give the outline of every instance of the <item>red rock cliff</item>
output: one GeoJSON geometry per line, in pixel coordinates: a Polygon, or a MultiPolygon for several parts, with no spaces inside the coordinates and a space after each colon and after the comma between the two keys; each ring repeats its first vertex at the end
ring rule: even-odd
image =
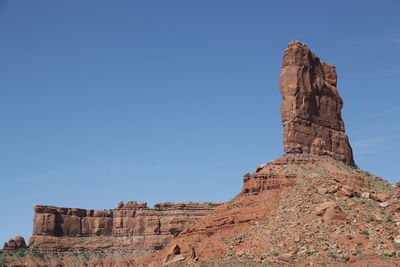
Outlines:
{"type": "Polygon", "coordinates": [[[156,203],[153,208],[148,208],[146,202],[139,202],[131,201],[124,204],[120,202],[117,209],[101,210],[94,210],[37,205],[33,207],[35,211],[33,234],[29,242],[29,246],[40,250],[63,251],[69,251],[85,249],[118,248],[141,250],[156,250],[161,248],[171,240],[172,236],[219,206],[222,203],[208,202],[203,203],[191,202],[172,202],[156,203]]]}
{"type": "Polygon", "coordinates": [[[344,127],[344,123],[341,117],[341,111],[343,102],[338,92],[337,85],[337,76],[335,66],[320,61],[310,50],[306,45],[297,41],[292,41],[285,50],[280,77],[280,90],[283,98],[281,106],[281,116],[284,129],[284,151],[287,153],[302,153],[318,155],[327,155],[351,165],[354,165],[353,153],[344,127]]]}

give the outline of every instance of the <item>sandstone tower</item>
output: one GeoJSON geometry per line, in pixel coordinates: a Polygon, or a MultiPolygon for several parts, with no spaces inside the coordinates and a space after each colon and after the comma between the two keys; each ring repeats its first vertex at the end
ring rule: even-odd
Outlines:
{"type": "Polygon", "coordinates": [[[287,153],[300,153],[318,155],[327,155],[351,165],[354,165],[353,153],[345,130],[344,123],[341,117],[341,111],[343,103],[336,87],[337,83],[337,76],[335,66],[327,63],[321,62],[319,58],[314,55],[306,45],[298,41],[292,41],[285,50],[283,60],[280,77],[280,89],[283,100],[281,106],[281,117],[284,130],[284,151],[287,153]]]}

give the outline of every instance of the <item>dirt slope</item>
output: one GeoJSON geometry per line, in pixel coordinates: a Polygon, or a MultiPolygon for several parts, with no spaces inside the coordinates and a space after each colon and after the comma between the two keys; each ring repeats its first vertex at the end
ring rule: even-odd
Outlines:
{"type": "MultiPolygon", "coordinates": [[[[398,188],[383,180],[359,169],[328,157],[297,155],[287,155],[263,166],[259,166],[251,176],[259,176],[263,174],[277,186],[257,192],[246,192],[246,182],[242,193],[201,220],[195,225],[177,235],[166,248],[160,252],[147,256],[142,264],[155,266],[180,262],[189,265],[215,264],[217,266],[224,264],[264,264],[268,263],[283,264],[337,264],[352,265],[383,262],[388,266],[399,264],[400,222],[400,196],[398,188]],[[282,176],[290,177],[296,184],[288,187],[286,182],[281,187],[282,176]]],[[[245,174],[245,181],[251,181],[245,174]]]]}

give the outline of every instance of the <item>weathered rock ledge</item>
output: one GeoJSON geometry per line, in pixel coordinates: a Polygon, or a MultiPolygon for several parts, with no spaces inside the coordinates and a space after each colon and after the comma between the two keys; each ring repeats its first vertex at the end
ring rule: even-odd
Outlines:
{"type": "Polygon", "coordinates": [[[22,248],[26,248],[26,243],[23,237],[21,236],[16,236],[15,238],[11,238],[6,242],[4,243],[3,250],[7,251],[8,250],[17,250],[22,248]]]}
{"type": "Polygon", "coordinates": [[[170,241],[173,235],[181,231],[186,227],[205,215],[223,203],[216,202],[206,202],[202,203],[192,202],[169,202],[155,203],[153,208],[149,208],[146,202],[139,202],[131,201],[124,204],[121,201],[116,209],[97,210],[59,207],[44,205],[38,205],[34,206],[35,213],[34,220],[33,234],[29,241],[29,246],[40,250],[61,251],[70,251],[86,249],[119,248],[142,250],[156,250],[161,248],[170,241]]]}

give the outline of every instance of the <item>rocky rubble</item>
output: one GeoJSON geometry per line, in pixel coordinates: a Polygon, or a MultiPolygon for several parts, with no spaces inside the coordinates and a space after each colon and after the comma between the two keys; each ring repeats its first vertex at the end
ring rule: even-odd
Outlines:
{"type": "MultiPolygon", "coordinates": [[[[276,160],[257,168],[254,173],[245,175],[245,182],[251,177],[269,177],[278,181],[280,176],[290,176],[294,183],[289,187],[285,181],[282,186],[265,187],[261,190],[244,190],[237,196],[197,222],[194,226],[184,230],[179,234],[160,252],[148,256],[143,260],[144,264],[160,265],[172,259],[167,252],[177,245],[180,249],[179,257],[175,257],[176,261],[187,264],[209,264],[217,261],[220,265],[235,262],[250,263],[267,263],[279,266],[289,263],[301,266],[307,263],[346,264],[355,263],[363,265],[366,261],[378,261],[392,267],[399,263],[400,223],[400,191],[389,183],[357,168],[326,156],[314,156],[286,155],[276,160]],[[362,198],[363,191],[373,196],[386,196],[379,198],[362,198]],[[385,208],[379,205],[386,202],[390,204],[385,208]],[[195,251],[196,259],[192,259],[192,251],[195,251]]],[[[244,185],[244,188],[255,188],[252,181],[251,186],[244,185]]],[[[279,181],[273,184],[280,185],[279,181]]]]}
{"type": "Polygon", "coordinates": [[[367,255],[374,255],[378,257],[398,258],[398,246],[395,240],[400,233],[399,228],[396,224],[400,219],[400,214],[398,210],[400,192],[387,185],[375,177],[356,168],[352,168],[331,160],[326,160],[316,165],[305,168],[304,176],[294,188],[281,199],[278,207],[269,218],[250,228],[244,239],[252,251],[249,255],[255,255],[270,262],[302,262],[307,260],[317,262],[328,262],[334,260],[345,263],[367,255]],[[386,194],[388,202],[392,205],[392,209],[383,209],[380,202],[373,199],[364,199],[360,196],[362,191],[377,194],[386,194]],[[271,246],[260,246],[259,240],[268,240],[271,246]]]}

